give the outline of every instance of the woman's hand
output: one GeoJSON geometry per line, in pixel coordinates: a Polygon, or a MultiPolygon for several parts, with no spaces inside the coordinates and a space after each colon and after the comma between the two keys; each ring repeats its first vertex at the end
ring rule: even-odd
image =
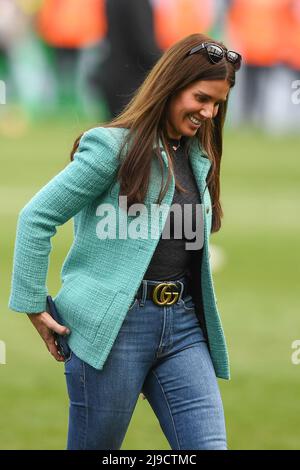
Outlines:
{"type": "Polygon", "coordinates": [[[61,362],[65,360],[64,359],[59,352],[55,339],[54,332],[60,335],[65,335],[70,333],[70,330],[65,326],[61,325],[55,321],[52,317],[48,312],[45,311],[40,313],[34,314],[27,314],[34,326],[35,327],[45,343],[49,352],[51,353],[56,360],[61,362]]]}

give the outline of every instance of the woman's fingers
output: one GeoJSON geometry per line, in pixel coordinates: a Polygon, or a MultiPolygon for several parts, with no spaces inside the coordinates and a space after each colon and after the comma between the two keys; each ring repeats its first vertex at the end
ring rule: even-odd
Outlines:
{"type": "Polygon", "coordinates": [[[27,314],[45,343],[49,352],[50,352],[57,361],[64,361],[64,357],[60,354],[58,346],[55,339],[55,333],[62,335],[69,334],[70,330],[66,327],[56,322],[51,316],[48,312],[43,312],[36,314],[27,314]]]}
{"type": "Polygon", "coordinates": [[[51,330],[61,335],[65,335],[70,333],[70,330],[65,326],[61,325],[55,321],[49,313],[45,311],[37,314],[28,314],[29,317],[32,322],[39,332],[41,334],[45,326],[51,330]]]}
{"type": "Polygon", "coordinates": [[[54,358],[58,361],[64,361],[64,359],[59,353],[57,345],[55,341],[55,336],[54,338],[53,334],[46,340],[44,340],[48,350],[54,358]]]}
{"type": "Polygon", "coordinates": [[[48,312],[43,312],[42,316],[42,320],[45,325],[50,329],[55,332],[61,335],[65,335],[70,333],[69,329],[65,326],[61,325],[54,320],[48,312]]]}

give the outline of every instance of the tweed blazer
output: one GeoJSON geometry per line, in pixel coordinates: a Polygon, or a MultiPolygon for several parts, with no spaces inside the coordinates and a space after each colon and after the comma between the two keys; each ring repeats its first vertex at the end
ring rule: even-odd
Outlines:
{"type": "MultiPolygon", "coordinates": [[[[8,306],[13,311],[32,314],[46,311],[46,298],[49,294],[46,285],[51,239],[56,233],[56,228],[72,218],[74,225],[74,240],[61,269],[61,287],[53,299],[65,325],[72,330],[67,342],[78,357],[97,369],[102,369],[153,255],[168,215],[168,211],[163,212],[161,226],[151,227],[150,206],[157,201],[161,183],[161,170],[158,160],[153,158],[149,185],[144,204],[146,211],[139,216],[141,238],[121,237],[98,237],[100,218],[106,203],[119,210],[119,183],[116,177],[120,161],[116,158],[128,129],[96,127],[84,132],[73,160],[34,195],[18,214],[10,296],[8,306]]],[[[228,352],[217,304],[209,257],[209,240],[211,231],[212,215],[211,200],[206,180],[211,163],[197,141],[193,139],[189,157],[204,208],[204,241],[202,261],[199,270],[206,330],[209,350],[217,378],[230,379],[228,352]]],[[[175,187],[175,181],[173,177],[162,202],[168,209],[172,203],[175,187]]],[[[168,166],[167,154],[159,140],[166,170],[168,166]]],[[[116,228],[122,230],[123,226],[121,217],[116,219],[116,228]]],[[[134,216],[129,216],[126,223],[132,222],[134,216]]],[[[165,184],[167,171],[164,172],[163,184],[165,184]]]]}

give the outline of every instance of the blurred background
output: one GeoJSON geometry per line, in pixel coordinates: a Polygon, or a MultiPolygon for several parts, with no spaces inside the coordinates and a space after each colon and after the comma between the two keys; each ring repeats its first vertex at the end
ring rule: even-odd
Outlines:
{"type": "MultiPolygon", "coordinates": [[[[299,252],[300,222],[296,219],[299,213],[300,143],[300,0],[0,0],[0,81],[1,235],[0,398],[0,449],[64,449],[66,445],[68,402],[62,364],[55,362],[25,314],[10,311],[7,306],[9,296],[16,225],[18,213],[34,194],[69,163],[69,155],[74,141],[81,132],[115,116],[127,102],[164,50],[181,38],[194,32],[204,32],[242,54],[244,60],[231,93],[224,135],[224,151],[222,159],[221,198],[224,215],[221,232],[212,235],[212,262],[219,308],[227,340],[231,362],[232,381],[219,380],[224,405],[230,449],[300,449],[300,365],[292,357],[294,340],[300,340],[299,292],[300,257],[299,252]]],[[[169,445],[147,400],[139,400],[121,449],[170,449],[169,445]]],[[[70,221],[60,228],[53,240],[47,283],[49,292],[53,297],[60,288],[60,269],[72,243],[73,227],[70,221]]]]}

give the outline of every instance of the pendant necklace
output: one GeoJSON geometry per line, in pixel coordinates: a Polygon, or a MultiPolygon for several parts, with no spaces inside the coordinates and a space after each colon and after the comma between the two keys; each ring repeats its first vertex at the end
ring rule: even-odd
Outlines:
{"type": "Polygon", "coordinates": [[[169,139],[170,141],[170,143],[174,151],[175,151],[179,150],[177,149],[180,148],[181,144],[181,140],[179,139],[180,140],[173,139],[169,139]]]}

